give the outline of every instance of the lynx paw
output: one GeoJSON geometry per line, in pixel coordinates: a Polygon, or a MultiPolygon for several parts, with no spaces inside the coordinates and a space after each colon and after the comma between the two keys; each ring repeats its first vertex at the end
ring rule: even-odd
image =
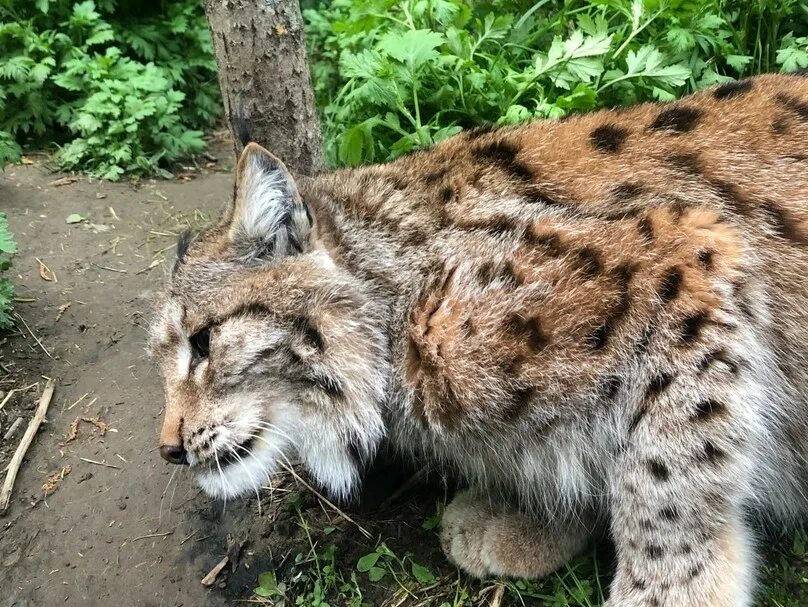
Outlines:
{"type": "Polygon", "coordinates": [[[457,496],[448,506],[442,520],[441,540],[444,552],[449,560],[468,573],[479,578],[490,576],[535,578],[543,577],[554,571],[586,546],[590,533],[583,525],[567,526],[559,529],[545,528],[521,514],[494,507],[473,497],[468,492],[457,496]]]}

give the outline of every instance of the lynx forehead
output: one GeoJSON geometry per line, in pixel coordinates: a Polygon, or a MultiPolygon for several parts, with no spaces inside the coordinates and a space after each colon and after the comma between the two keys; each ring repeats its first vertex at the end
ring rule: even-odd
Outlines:
{"type": "Polygon", "coordinates": [[[255,489],[292,455],[301,459],[316,480],[336,496],[350,496],[382,439],[404,454],[462,474],[470,487],[447,507],[441,538],[448,558],[473,575],[542,576],[556,569],[607,527],[617,546],[618,563],[608,607],[734,607],[752,604],[754,552],[747,514],[780,524],[798,521],[806,514],[808,439],[808,287],[808,78],[794,74],[730,82],[667,105],[650,104],[510,128],[473,130],[394,162],[295,180],[276,157],[250,142],[238,162],[234,200],[217,223],[182,245],[153,326],[150,347],[162,366],[167,402],[160,451],[167,460],[191,464],[208,494],[229,497],[255,489]]]}

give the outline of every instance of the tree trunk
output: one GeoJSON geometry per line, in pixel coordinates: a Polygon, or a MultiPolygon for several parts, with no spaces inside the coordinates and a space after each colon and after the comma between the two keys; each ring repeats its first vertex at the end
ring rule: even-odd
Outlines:
{"type": "Polygon", "coordinates": [[[298,0],[205,0],[205,9],[209,22],[218,68],[218,77],[225,109],[234,138],[237,155],[246,142],[242,140],[245,120],[249,127],[249,136],[272,151],[296,174],[311,175],[323,169],[323,151],[319,121],[317,117],[306,52],[303,23],[298,0]]]}

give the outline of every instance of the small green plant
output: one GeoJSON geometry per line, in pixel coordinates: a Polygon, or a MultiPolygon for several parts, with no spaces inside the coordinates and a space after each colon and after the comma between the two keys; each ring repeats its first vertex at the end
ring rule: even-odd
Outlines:
{"type": "Polygon", "coordinates": [[[794,69],[808,65],[808,3],[797,0],[773,0],[751,3],[740,0],[703,0],[690,2],[650,0],[541,0],[537,1],[503,0],[336,0],[306,11],[315,85],[324,125],[328,161],[333,165],[383,161],[442,140],[464,128],[483,123],[512,124],[533,118],[560,117],[570,113],[649,100],[671,100],[695,89],[758,72],[794,69]]]}
{"type": "Polygon", "coordinates": [[[183,156],[201,151],[205,146],[200,129],[209,127],[218,115],[219,105],[214,61],[206,21],[200,4],[194,0],[160,1],[145,4],[131,0],[9,0],[0,7],[0,163],[16,160],[22,147],[58,144],[55,160],[61,169],[81,170],[95,176],[115,180],[125,173],[165,173],[163,167],[183,156]]]}
{"type": "Polygon", "coordinates": [[[16,251],[16,245],[9,229],[6,215],[0,212],[0,329],[9,327],[12,321],[10,313],[13,297],[13,288],[11,282],[4,274],[11,266],[11,257],[16,251]]]}

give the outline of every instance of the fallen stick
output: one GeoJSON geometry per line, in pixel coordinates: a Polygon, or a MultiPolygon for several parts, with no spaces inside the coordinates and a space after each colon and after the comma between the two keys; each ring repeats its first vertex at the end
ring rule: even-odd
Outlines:
{"type": "Polygon", "coordinates": [[[8,469],[7,475],[0,494],[0,514],[4,513],[8,507],[10,502],[13,486],[25,455],[33,440],[43,420],[44,420],[55,389],[55,381],[51,378],[47,382],[38,404],[37,409],[27,428],[25,433],[13,456],[8,469]]]}
{"type": "Polygon", "coordinates": [[[219,574],[229,561],[229,557],[225,556],[220,562],[216,564],[213,568],[207,575],[202,578],[201,584],[207,587],[212,586],[216,579],[219,574]]]}
{"type": "Polygon", "coordinates": [[[23,324],[33,338],[36,342],[50,359],[55,360],[51,354],[42,343],[39,338],[35,335],[27,323],[21,315],[15,312],[15,315],[23,324]]]}
{"type": "Polygon", "coordinates": [[[173,534],[174,530],[166,532],[160,533],[154,533],[136,537],[132,541],[133,543],[140,540],[144,539],[160,537],[165,537],[173,534]]]}
{"type": "Polygon", "coordinates": [[[10,439],[24,420],[22,417],[17,417],[14,422],[4,435],[3,440],[6,441],[10,439]]]}
{"type": "Polygon", "coordinates": [[[116,465],[107,463],[82,457],[79,457],[80,460],[89,463],[96,465],[101,466],[107,467],[120,470],[122,468],[116,465]]]}

